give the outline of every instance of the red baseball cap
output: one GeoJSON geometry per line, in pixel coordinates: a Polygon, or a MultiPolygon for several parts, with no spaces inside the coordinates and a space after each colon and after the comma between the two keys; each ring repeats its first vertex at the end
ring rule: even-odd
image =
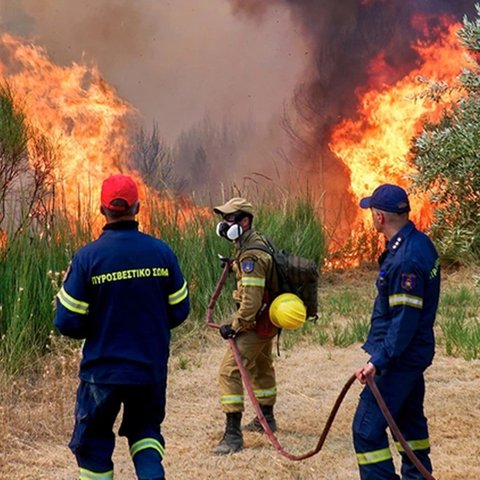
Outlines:
{"type": "Polygon", "coordinates": [[[127,203],[129,208],[135,204],[138,200],[138,192],[136,184],[131,177],[119,174],[117,175],[113,175],[103,181],[101,192],[101,202],[102,206],[110,210],[119,211],[125,210],[126,209],[120,206],[112,205],[112,201],[119,199],[123,200],[127,203]]]}

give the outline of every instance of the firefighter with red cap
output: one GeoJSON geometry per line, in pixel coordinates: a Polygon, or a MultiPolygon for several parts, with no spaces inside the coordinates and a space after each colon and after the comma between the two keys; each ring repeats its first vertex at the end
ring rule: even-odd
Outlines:
{"type": "MultiPolygon", "coordinates": [[[[271,255],[260,249],[245,249],[247,245],[260,244],[267,245],[265,238],[252,227],[254,212],[252,204],[242,198],[234,197],[223,205],[214,208],[214,212],[222,216],[222,221],[217,224],[217,234],[233,243],[236,251],[232,267],[237,277],[237,287],[233,294],[233,299],[238,307],[232,323],[220,326],[220,334],[224,339],[235,338],[238,349],[245,363],[255,395],[268,424],[272,431],[276,431],[276,423],[273,410],[276,399],[277,388],[272,355],[273,340],[278,330],[269,320],[269,307],[272,297],[272,292],[276,292],[278,280],[271,255]]],[[[220,366],[219,379],[222,410],[226,415],[226,426],[222,440],[214,450],[214,454],[221,455],[237,452],[243,448],[243,437],[241,429],[242,412],[244,411],[244,395],[241,375],[230,347],[225,354],[220,366]]],[[[263,432],[263,428],[256,416],[244,429],[251,431],[263,432]]]]}
{"type": "MultiPolygon", "coordinates": [[[[368,362],[356,371],[356,377],[364,385],[368,376],[373,378],[401,433],[425,468],[431,473],[432,467],[429,456],[430,446],[427,424],[423,406],[425,391],[424,372],[431,363],[434,356],[434,323],[439,300],[440,286],[440,260],[433,243],[425,234],[421,233],[409,219],[410,204],[406,191],[397,185],[385,184],[376,188],[372,195],[361,200],[360,207],[370,209],[375,229],[387,238],[386,249],[379,259],[380,269],[376,283],[377,293],[372,313],[370,330],[363,348],[370,356],[368,362]]],[[[361,480],[400,480],[395,471],[386,431],[387,423],[368,385],[362,391],[353,422],[353,437],[361,480]]],[[[424,478],[402,449],[400,443],[396,442],[402,458],[401,475],[403,480],[420,480],[424,478]]]]}
{"type": "Polygon", "coordinates": [[[62,334],[77,339],[85,339],[80,367],[80,377],[75,412],[75,426],[69,446],[76,457],[80,472],[79,480],[113,480],[112,455],[115,443],[113,426],[123,404],[123,413],[119,435],[127,437],[137,477],[141,480],[161,480],[165,478],[162,462],[165,446],[160,427],[165,415],[165,404],[170,331],[185,320],[189,312],[189,297],[187,285],[175,254],[165,242],[139,231],[135,217],[139,210],[138,191],[135,183],[129,176],[113,175],[102,183],[100,210],[107,220],[99,239],[86,245],[75,253],[61,289],[57,296],[57,308],[54,323],[62,334]]]}

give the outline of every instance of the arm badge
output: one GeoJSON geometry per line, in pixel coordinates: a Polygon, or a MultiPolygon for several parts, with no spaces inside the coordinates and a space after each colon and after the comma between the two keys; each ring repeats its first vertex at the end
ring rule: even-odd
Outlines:
{"type": "Polygon", "coordinates": [[[254,264],[255,266],[253,259],[249,258],[250,259],[246,259],[241,262],[241,268],[244,273],[251,273],[254,269],[254,264]]]}
{"type": "Polygon", "coordinates": [[[409,291],[414,289],[416,285],[416,275],[412,273],[402,273],[401,276],[401,287],[405,290],[409,291]]]}

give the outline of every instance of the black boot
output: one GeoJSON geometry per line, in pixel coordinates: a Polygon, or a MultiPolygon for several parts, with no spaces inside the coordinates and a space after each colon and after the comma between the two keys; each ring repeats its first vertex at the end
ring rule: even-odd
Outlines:
{"type": "MultiPolygon", "coordinates": [[[[272,432],[275,432],[277,429],[276,421],[274,417],[273,406],[260,405],[261,410],[272,432]]],[[[257,416],[253,420],[244,427],[244,431],[257,432],[265,432],[257,416]]]]}
{"type": "Polygon", "coordinates": [[[242,412],[226,413],[226,427],[224,435],[220,443],[213,451],[214,454],[219,455],[224,455],[237,452],[243,448],[243,438],[241,430],[241,426],[242,412]]]}

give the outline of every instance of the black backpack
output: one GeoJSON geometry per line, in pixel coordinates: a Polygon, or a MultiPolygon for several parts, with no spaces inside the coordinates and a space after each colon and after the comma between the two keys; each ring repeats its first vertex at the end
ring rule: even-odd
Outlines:
{"type": "Polygon", "coordinates": [[[311,259],[294,255],[284,250],[277,249],[268,238],[264,237],[266,244],[262,243],[253,243],[242,246],[242,252],[248,250],[255,249],[264,251],[272,256],[276,270],[278,279],[278,292],[271,292],[275,297],[283,293],[291,293],[295,294],[302,299],[306,307],[308,317],[316,318],[318,310],[318,299],[317,295],[319,280],[319,272],[318,267],[315,261],[311,259]]]}

